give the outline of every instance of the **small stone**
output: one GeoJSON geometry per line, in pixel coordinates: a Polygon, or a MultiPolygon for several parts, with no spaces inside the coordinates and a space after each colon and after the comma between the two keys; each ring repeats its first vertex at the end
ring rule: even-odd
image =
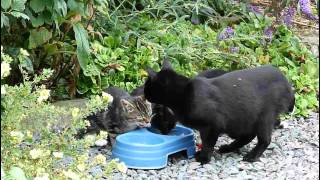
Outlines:
{"type": "Polygon", "coordinates": [[[194,162],[190,163],[188,168],[189,170],[193,170],[199,168],[201,163],[197,162],[194,162]]]}
{"type": "Polygon", "coordinates": [[[239,173],[239,172],[238,168],[232,167],[231,167],[228,172],[230,174],[235,174],[239,173]]]}
{"type": "Polygon", "coordinates": [[[172,178],[175,178],[179,175],[175,172],[173,172],[171,175],[172,178]]]}
{"type": "Polygon", "coordinates": [[[89,172],[90,174],[95,177],[101,177],[103,174],[103,172],[100,166],[95,166],[93,167],[89,170],[89,172]]]}
{"type": "Polygon", "coordinates": [[[154,175],[156,175],[157,174],[155,170],[149,170],[149,174],[154,175]]]}
{"type": "Polygon", "coordinates": [[[100,139],[96,141],[95,144],[95,145],[100,147],[105,146],[107,145],[107,141],[104,139],[100,139]]]}
{"type": "Polygon", "coordinates": [[[144,173],[144,171],[139,169],[138,168],[137,173],[140,174],[144,173]]]}
{"type": "Polygon", "coordinates": [[[196,170],[203,173],[204,173],[208,170],[204,168],[200,168],[196,170]]]}
{"type": "Polygon", "coordinates": [[[212,170],[213,169],[213,165],[209,164],[204,164],[203,167],[204,168],[208,170],[212,170]]]}
{"type": "Polygon", "coordinates": [[[166,175],[161,175],[161,180],[169,180],[170,178],[166,175]]]}
{"type": "Polygon", "coordinates": [[[179,168],[179,171],[183,172],[187,170],[187,165],[186,165],[184,166],[183,166],[179,168]]]}
{"type": "Polygon", "coordinates": [[[144,174],[139,174],[140,177],[144,179],[147,179],[148,177],[148,175],[143,173],[144,174]]]}

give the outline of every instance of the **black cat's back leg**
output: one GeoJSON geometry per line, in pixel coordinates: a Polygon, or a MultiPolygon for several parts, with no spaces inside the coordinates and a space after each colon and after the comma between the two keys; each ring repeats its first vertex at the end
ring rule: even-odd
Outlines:
{"type": "Polygon", "coordinates": [[[249,136],[244,136],[239,138],[235,140],[231,143],[229,144],[223,145],[219,148],[219,152],[221,153],[225,153],[234,152],[245,145],[249,143],[254,139],[256,135],[247,135],[249,136]]]}
{"type": "Polygon", "coordinates": [[[270,144],[271,140],[272,131],[274,126],[275,117],[274,113],[269,111],[269,112],[264,113],[264,115],[259,118],[262,118],[258,125],[257,126],[257,136],[258,142],[256,146],[246,155],[245,155],[243,159],[244,161],[253,162],[258,160],[260,156],[261,156],[268,146],[270,144]]]}
{"type": "Polygon", "coordinates": [[[210,162],[213,150],[219,135],[219,133],[213,129],[207,128],[205,129],[200,130],[200,135],[202,143],[202,147],[201,151],[197,152],[195,156],[196,161],[200,162],[201,164],[205,164],[209,162],[210,162]]]}

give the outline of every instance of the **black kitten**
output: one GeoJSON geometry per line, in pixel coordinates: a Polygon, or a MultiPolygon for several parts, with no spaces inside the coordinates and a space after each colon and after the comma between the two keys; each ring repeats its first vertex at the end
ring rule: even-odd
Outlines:
{"type": "MultiPolygon", "coordinates": [[[[171,109],[163,105],[159,104],[152,103],[152,110],[151,127],[152,127],[154,131],[160,131],[161,134],[168,134],[176,125],[177,121],[178,121],[173,112],[171,109]]],[[[202,72],[197,75],[199,77],[213,78],[221,75],[226,73],[226,71],[218,69],[215,69],[211,70],[207,70],[202,72]]],[[[133,90],[131,94],[133,96],[140,96],[144,94],[144,85],[141,86],[133,90]]]]}
{"type": "Polygon", "coordinates": [[[138,128],[145,127],[149,124],[151,115],[151,104],[146,101],[142,96],[131,96],[125,91],[119,88],[115,87],[109,87],[104,91],[113,96],[113,101],[107,108],[87,117],[90,123],[90,126],[80,131],[77,136],[78,138],[82,138],[84,134],[91,133],[98,133],[102,130],[108,131],[111,143],[112,144],[116,135],[124,133],[138,128]]]}
{"type": "Polygon", "coordinates": [[[284,75],[276,68],[269,65],[254,68],[235,71],[224,74],[215,78],[209,78],[198,77],[191,79],[178,74],[172,69],[169,62],[165,59],[161,71],[157,73],[150,69],[148,71],[149,76],[145,84],[144,94],[146,99],[151,102],[164,105],[172,109],[180,122],[185,125],[195,129],[199,130],[203,146],[202,150],[196,154],[196,160],[202,163],[207,163],[211,160],[212,151],[220,134],[224,133],[236,140],[228,145],[224,145],[220,147],[219,151],[223,153],[234,151],[247,144],[257,137],[258,141],[257,145],[243,159],[247,161],[256,161],[262,154],[270,143],[272,131],[277,120],[278,114],[292,111],[295,103],[294,97],[294,93],[291,86],[284,75]]]}
{"type": "MultiPolygon", "coordinates": [[[[152,129],[154,132],[158,132],[162,134],[167,134],[175,127],[177,120],[177,119],[174,115],[173,111],[169,108],[159,104],[153,103],[152,102],[151,108],[152,106],[151,125],[152,129]]],[[[144,94],[144,85],[141,86],[133,90],[131,94],[133,96],[140,96],[144,94]]]]}

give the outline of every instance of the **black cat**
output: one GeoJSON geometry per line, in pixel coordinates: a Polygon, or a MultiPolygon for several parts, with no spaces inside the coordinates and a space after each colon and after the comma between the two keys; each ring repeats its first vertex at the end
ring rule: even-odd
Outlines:
{"type": "Polygon", "coordinates": [[[85,129],[80,130],[77,135],[78,138],[82,138],[85,134],[90,133],[99,133],[101,129],[107,131],[109,135],[109,141],[113,144],[116,135],[120,134],[139,128],[145,127],[149,124],[151,115],[151,104],[145,100],[142,96],[131,96],[125,91],[119,88],[115,87],[109,87],[104,91],[110,94],[113,98],[113,102],[104,110],[95,113],[87,117],[91,125],[85,129]]]}
{"type": "Polygon", "coordinates": [[[294,93],[290,84],[282,73],[276,68],[269,65],[254,68],[235,71],[224,74],[215,78],[208,78],[198,77],[191,79],[178,74],[173,70],[167,59],[163,63],[161,71],[157,73],[150,69],[147,70],[149,76],[145,84],[144,93],[146,99],[152,103],[162,104],[172,109],[180,122],[185,125],[195,129],[199,130],[203,146],[202,150],[196,154],[195,159],[203,164],[210,161],[213,149],[220,134],[224,133],[236,140],[230,144],[221,146],[219,150],[221,153],[232,152],[252,141],[257,135],[258,141],[257,145],[244,157],[244,161],[256,161],[262,154],[270,143],[272,131],[277,121],[278,114],[292,111],[295,104],[294,93]]]}
{"type": "MultiPolygon", "coordinates": [[[[155,132],[161,131],[159,132],[162,134],[168,134],[176,125],[177,121],[178,121],[173,112],[171,109],[163,105],[159,104],[152,103],[152,111],[151,126],[155,132]]],[[[219,76],[226,73],[226,71],[219,69],[213,69],[211,70],[207,70],[202,72],[197,75],[197,77],[201,77],[212,78],[219,76]]],[[[144,85],[141,86],[133,90],[131,94],[133,96],[140,96],[144,94],[144,85]]]]}

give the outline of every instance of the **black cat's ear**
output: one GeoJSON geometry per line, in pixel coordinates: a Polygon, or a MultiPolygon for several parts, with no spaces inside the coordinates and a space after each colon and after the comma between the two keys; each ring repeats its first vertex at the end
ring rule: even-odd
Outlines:
{"type": "Polygon", "coordinates": [[[152,79],[156,76],[156,72],[152,69],[148,67],[147,66],[146,70],[148,74],[148,76],[152,79]]]}
{"type": "Polygon", "coordinates": [[[172,67],[167,57],[163,60],[161,71],[162,70],[171,70],[172,68],[172,67]]]}

